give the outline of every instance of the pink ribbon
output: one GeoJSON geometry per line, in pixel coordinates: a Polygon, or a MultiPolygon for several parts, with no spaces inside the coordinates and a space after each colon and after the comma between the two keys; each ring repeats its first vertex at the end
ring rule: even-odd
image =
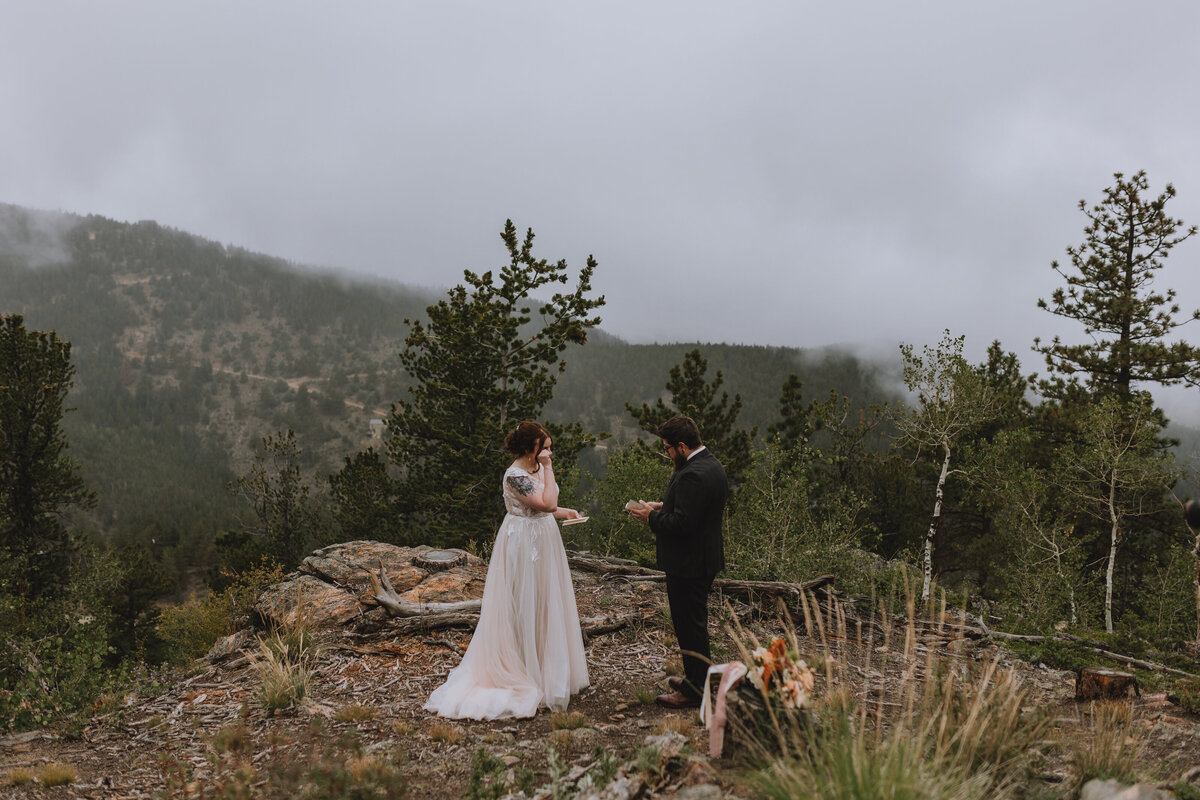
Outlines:
{"type": "Polygon", "coordinates": [[[699,715],[709,731],[710,739],[710,758],[719,758],[722,753],[727,712],[726,705],[726,695],[747,673],[747,667],[739,660],[730,663],[710,666],[705,681],[705,689],[699,715]],[[710,678],[714,675],[721,675],[714,704],[710,701],[711,689],[710,678]]]}

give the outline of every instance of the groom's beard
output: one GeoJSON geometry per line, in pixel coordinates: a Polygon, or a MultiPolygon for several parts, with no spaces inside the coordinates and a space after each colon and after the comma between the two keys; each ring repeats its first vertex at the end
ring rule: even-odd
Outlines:
{"type": "Polygon", "coordinates": [[[674,471],[678,471],[684,467],[688,460],[686,455],[677,452],[672,455],[672,459],[674,467],[674,471]]]}

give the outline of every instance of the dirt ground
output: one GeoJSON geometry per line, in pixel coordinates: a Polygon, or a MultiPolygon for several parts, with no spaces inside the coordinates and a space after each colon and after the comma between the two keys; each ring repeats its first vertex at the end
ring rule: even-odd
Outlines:
{"type": "MultiPolygon", "coordinates": [[[[671,796],[687,785],[713,783],[727,796],[751,797],[743,768],[727,759],[707,761],[708,737],[695,713],[661,709],[651,701],[678,665],[660,584],[634,584],[575,573],[581,617],[637,607],[643,622],[589,639],[587,649],[591,685],[573,699],[569,710],[582,713],[579,728],[553,731],[552,715],[544,710],[532,719],[480,722],[439,720],[421,709],[429,693],[457,663],[469,640],[469,632],[445,630],[413,635],[331,640],[320,649],[309,693],[301,706],[268,716],[255,699],[259,682],[254,668],[241,657],[197,669],[154,698],[127,698],[124,708],[89,720],[76,735],[47,730],[0,737],[0,797],[67,798],[209,797],[214,779],[213,736],[241,725],[248,734],[256,766],[281,757],[304,758],[315,737],[328,743],[353,734],[370,753],[399,755],[409,797],[441,800],[465,796],[474,755],[480,748],[532,773],[535,786],[545,786],[550,778],[547,753],[554,752],[567,765],[590,763],[597,747],[621,762],[633,759],[647,737],[669,727],[684,733],[696,755],[686,773],[665,782],[655,796],[671,796]],[[50,762],[73,766],[77,777],[67,787],[12,786],[6,777],[16,770],[37,771],[50,762]],[[360,709],[355,721],[345,709],[360,709]]],[[[1200,719],[1167,702],[1165,693],[1148,693],[1133,701],[1145,744],[1145,772],[1164,782],[1200,764],[1200,719]]],[[[1074,701],[1074,675],[1023,662],[990,644],[958,642],[957,648],[981,663],[997,654],[1023,674],[1030,691],[1026,712],[1051,714],[1057,737],[1085,735],[1087,709],[1074,701]]],[[[724,627],[733,617],[763,638],[783,631],[776,614],[717,596],[713,602],[714,658],[720,661],[736,658],[737,648],[724,627]]],[[[847,664],[863,664],[871,655],[885,682],[898,679],[904,665],[883,656],[899,647],[902,631],[890,642],[863,642],[857,633],[838,639],[830,626],[824,651],[847,664]]],[[[1051,786],[1068,780],[1071,767],[1065,748],[1051,748],[1038,777],[1051,786]]],[[[928,634],[929,646],[942,646],[955,638],[942,632],[928,634]]],[[[800,645],[816,654],[823,649],[801,629],[800,645]]]]}

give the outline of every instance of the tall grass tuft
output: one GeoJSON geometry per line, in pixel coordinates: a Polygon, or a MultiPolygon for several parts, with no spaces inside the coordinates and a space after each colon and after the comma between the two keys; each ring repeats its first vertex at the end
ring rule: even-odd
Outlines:
{"type": "Polygon", "coordinates": [[[1144,747],[1144,740],[1135,724],[1131,706],[1127,701],[1096,702],[1091,709],[1090,734],[1072,744],[1073,766],[1073,786],[1077,790],[1091,779],[1115,779],[1123,783],[1136,783],[1136,767],[1144,747]]]}
{"type": "Polygon", "coordinates": [[[76,770],[73,766],[54,763],[48,763],[40,771],[38,777],[41,784],[46,787],[62,786],[72,783],[76,780],[77,774],[76,770]]]}
{"type": "Polygon", "coordinates": [[[550,717],[551,730],[571,730],[584,727],[589,723],[586,715],[578,711],[568,711],[565,710],[553,712],[550,717]]]}
{"type": "MultiPolygon", "coordinates": [[[[766,703],[769,723],[750,746],[751,755],[760,765],[752,780],[766,797],[805,800],[967,800],[982,798],[997,800],[1018,796],[1031,759],[1044,739],[1050,721],[1043,715],[1024,715],[1021,710],[1027,694],[1018,675],[995,660],[982,664],[921,645],[920,632],[927,631],[937,639],[962,638],[947,625],[944,599],[927,607],[919,631],[913,587],[908,587],[903,613],[907,615],[902,638],[892,635],[895,606],[880,604],[871,620],[851,626],[844,609],[832,599],[823,610],[812,596],[804,600],[804,628],[816,641],[820,654],[808,662],[825,665],[824,681],[816,687],[817,698],[808,709],[789,709],[766,703]],[[889,673],[897,683],[883,683],[889,673]]],[[[757,642],[740,629],[733,634],[746,655],[757,642]]]]}
{"type": "Polygon", "coordinates": [[[259,650],[250,659],[260,678],[259,701],[268,714],[291,707],[308,695],[312,674],[308,665],[314,650],[311,636],[302,625],[283,631],[276,630],[266,637],[258,639],[259,650]]]}
{"type": "Polygon", "coordinates": [[[14,768],[8,773],[6,781],[10,786],[23,786],[31,783],[34,777],[32,771],[27,768],[14,768]]]}
{"type": "Polygon", "coordinates": [[[294,621],[275,628],[265,637],[258,637],[259,650],[250,658],[259,675],[261,682],[258,699],[268,714],[289,708],[299,702],[308,694],[312,673],[309,666],[318,652],[318,646],[311,629],[303,600],[302,589],[297,589],[297,609],[294,621]]]}

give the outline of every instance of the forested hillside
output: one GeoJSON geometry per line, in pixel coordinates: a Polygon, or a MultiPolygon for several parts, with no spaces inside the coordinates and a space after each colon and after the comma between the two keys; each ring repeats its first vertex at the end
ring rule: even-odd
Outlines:
{"type": "MultiPolygon", "coordinates": [[[[370,445],[370,420],[384,418],[393,402],[405,397],[406,378],[397,356],[408,330],[403,320],[422,317],[435,294],[399,285],[370,284],[206,240],[147,221],[134,224],[0,205],[0,313],[22,313],[30,329],[54,330],[72,344],[77,376],[64,424],[86,484],[99,498],[96,508],[75,523],[116,541],[145,544],[175,576],[213,564],[212,544],[221,531],[239,527],[240,500],[225,487],[248,468],[262,436],[288,429],[295,430],[308,480],[315,488],[348,457],[370,445]]],[[[742,425],[764,428],[776,418],[780,389],[791,372],[801,376],[807,396],[822,398],[835,388],[861,406],[887,399],[874,368],[842,353],[717,344],[631,345],[596,331],[585,346],[572,345],[563,356],[568,363],[546,415],[555,421],[582,421],[587,429],[626,442],[637,429],[624,404],[649,402],[662,395],[668,370],[697,346],[709,363],[710,374],[724,373],[724,389],[743,398],[742,425]]],[[[593,453],[580,463],[595,470],[603,460],[593,453]]]]}

